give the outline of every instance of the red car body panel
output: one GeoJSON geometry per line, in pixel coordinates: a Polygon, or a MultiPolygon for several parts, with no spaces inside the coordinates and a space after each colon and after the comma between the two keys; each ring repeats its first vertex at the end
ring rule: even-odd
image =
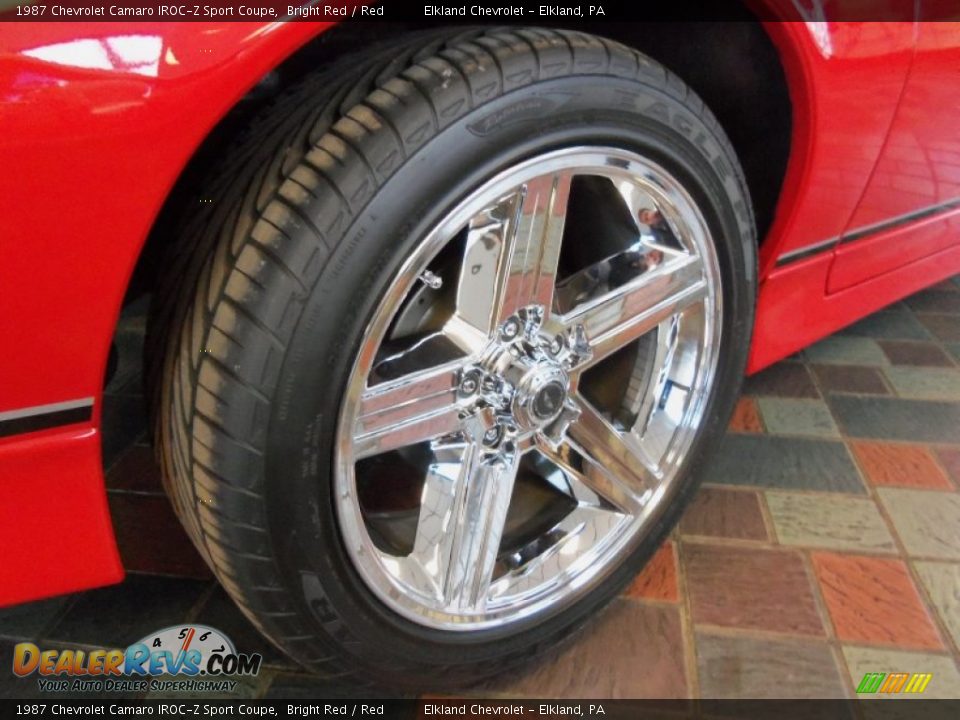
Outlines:
{"type": "MultiPolygon", "coordinates": [[[[110,343],[130,277],[157,214],[187,162],[211,129],[264,74],[328,26],[302,22],[286,24],[224,23],[118,23],[20,24],[6,27],[0,44],[0,175],[0,338],[0,425],[45,406],[71,421],[55,428],[0,436],[0,605],[117,581],[123,577],[106,502],[100,452],[100,399],[110,343]]],[[[953,139],[958,98],[950,92],[960,59],[960,27],[946,23],[934,29],[910,21],[886,23],[765,23],[782,59],[794,108],[792,151],[774,222],[761,247],[758,312],[749,370],[755,371],[897,299],[960,271],[959,219],[947,205],[958,196],[958,148],[953,139]],[[898,217],[898,223],[858,237],[857,230],[898,217]],[[936,206],[936,212],[910,216],[936,206]]]]}
{"type": "Polygon", "coordinates": [[[0,438],[0,605],[119,581],[123,576],[106,501],[100,450],[100,399],[111,339],[135,263],[162,204],[194,151],[214,126],[262,76],[327,26],[323,24],[190,23],[186,24],[134,23],[35,24],[5,26],[0,44],[0,247],[3,259],[0,263],[0,330],[4,351],[0,356],[0,416],[22,409],[93,398],[93,412],[88,420],[62,428],[0,438]]]}

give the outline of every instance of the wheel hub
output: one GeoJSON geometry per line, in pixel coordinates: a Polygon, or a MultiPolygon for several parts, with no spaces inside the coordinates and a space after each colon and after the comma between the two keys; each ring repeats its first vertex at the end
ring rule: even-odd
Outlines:
{"type": "Polygon", "coordinates": [[[481,435],[483,444],[504,453],[529,444],[538,433],[556,443],[566,427],[580,412],[572,397],[574,390],[569,370],[590,358],[590,351],[581,327],[564,333],[552,334],[544,327],[544,308],[533,305],[521,309],[502,323],[482,354],[480,362],[462,371],[459,389],[461,397],[467,399],[464,414],[481,435]]]}

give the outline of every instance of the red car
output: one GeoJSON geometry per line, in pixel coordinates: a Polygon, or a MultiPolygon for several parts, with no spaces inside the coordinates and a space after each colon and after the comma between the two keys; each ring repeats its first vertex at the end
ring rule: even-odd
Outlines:
{"type": "Polygon", "coordinates": [[[169,497],[196,546],[237,603],[279,647],[308,667],[368,674],[402,685],[428,675],[455,682],[511,668],[572,631],[634,576],[679,517],[738,396],[743,377],[884,306],[960,271],[960,26],[922,21],[925,4],[904,0],[890,22],[834,22],[829,10],[798,22],[758,21],[656,25],[611,22],[546,28],[352,23],[19,23],[0,34],[0,338],[0,605],[121,581],[101,469],[101,400],[116,322],[126,301],[151,293],[145,362],[154,441],[169,497]]]}

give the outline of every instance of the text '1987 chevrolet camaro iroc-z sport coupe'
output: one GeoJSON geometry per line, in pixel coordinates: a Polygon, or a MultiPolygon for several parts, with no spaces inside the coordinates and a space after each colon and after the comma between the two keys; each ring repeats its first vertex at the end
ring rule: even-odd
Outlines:
{"type": "Polygon", "coordinates": [[[866,315],[960,271],[960,25],[923,20],[928,0],[889,1],[890,22],[835,20],[828,9],[805,16],[790,3],[769,3],[738,21],[471,26],[449,22],[10,22],[0,37],[0,606],[117,582],[123,577],[106,499],[101,461],[102,400],[118,318],[126,302],[150,295],[143,371],[154,448],[171,503],[201,555],[245,614],[278,646],[306,667],[365,675],[402,687],[427,677],[454,684],[488,676],[526,661],[585,623],[639,571],[679,518],[738,397],[743,378],[866,315]]]}

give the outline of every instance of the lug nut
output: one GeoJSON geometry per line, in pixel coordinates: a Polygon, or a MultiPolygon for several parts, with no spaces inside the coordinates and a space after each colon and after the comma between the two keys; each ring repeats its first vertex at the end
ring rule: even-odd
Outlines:
{"type": "Polygon", "coordinates": [[[465,374],[461,379],[459,386],[459,393],[464,396],[470,396],[476,393],[480,387],[481,378],[479,373],[475,369],[465,374]]]}
{"type": "Polygon", "coordinates": [[[483,442],[488,445],[494,445],[499,439],[502,433],[500,426],[495,426],[486,431],[483,437],[483,442]]]}

